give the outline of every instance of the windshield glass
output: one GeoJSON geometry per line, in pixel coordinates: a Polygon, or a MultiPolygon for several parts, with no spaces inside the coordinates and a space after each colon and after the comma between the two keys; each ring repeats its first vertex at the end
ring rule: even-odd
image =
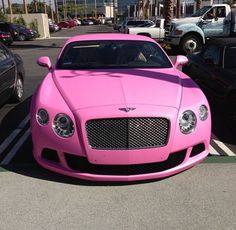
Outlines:
{"type": "Polygon", "coordinates": [[[203,15],[203,14],[207,12],[207,10],[211,8],[211,6],[205,6],[203,7],[195,12],[195,13],[190,16],[195,17],[199,17],[203,15]]]}
{"type": "Polygon", "coordinates": [[[58,69],[92,69],[133,68],[171,68],[172,65],[166,55],[161,49],[158,45],[153,42],[141,41],[119,40],[120,41],[108,40],[103,41],[83,41],[71,43],[66,46],[61,56],[58,61],[57,66],[58,69]]]}
{"type": "Polygon", "coordinates": [[[236,71],[236,61],[235,63],[236,57],[236,47],[230,47],[226,49],[224,61],[224,68],[227,69],[235,69],[236,71]]]}

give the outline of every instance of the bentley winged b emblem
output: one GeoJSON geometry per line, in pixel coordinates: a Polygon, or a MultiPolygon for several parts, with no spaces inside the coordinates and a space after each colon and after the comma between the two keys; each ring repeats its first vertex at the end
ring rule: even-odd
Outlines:
{"type": "Polygon", "coordinates": [[[120,108],[118,109],[125,112],[129,112],[135,110],[136,108],[129,107],[123,107],[125,108],[120,108]]]}

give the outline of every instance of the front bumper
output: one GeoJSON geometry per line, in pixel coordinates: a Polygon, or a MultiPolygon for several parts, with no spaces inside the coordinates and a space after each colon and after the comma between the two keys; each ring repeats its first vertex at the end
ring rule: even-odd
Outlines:
{"type": "MultiPolygon", "coordinates": [[[[209,152],[210,130],[210,120],[203,123],[199,122],[198,127],[192,134],[187,135],[181,134],[176,121],[178,114],[177,109],[167,107],[139,106],[141,111],[150,111],[148,117],[167,117],[171,122],[168,143],[164,146],[157,148],[114,150],[108,150],[94,149],[89,146],[85,126],[86,121],[93,119],[96,113],[96,119],[103,118],[111,111],[117,111],[117,114],[113,114],[114,117],[128,117],[123,111],[115,110],[109,107],[95,108],[82,110],[75,114],[78,120],[73,120],[77,128],[73,136],[66,139],[58,137],[53,131],[51,125],[42,128],[37,122],[34,114],[31,120],[33,147],[33,151],[35,159],[42,167],[65,175],[87,180],[98,181],[132,181],[152,179],[167,177],[189,168],[205,159],[209,152]]],[[[129,116],[134,117],[147,116],[145,113],[143,114],[134,110],[129,116]]],[[[52,124],[51,120],[48,124],[52,124]]],[[[70,114],[71,118],[74,115],[70,114]]]]}
{"type": "Polygon", "coordinates": [[[190,147],[181,151],[175,152],[170,154],[167,160],[161,162],[157,162],[148,164],[132,165],[98,165],[90,164],[85,157],[79,157],[71,154],[65,153],[58,151],[51,151],[56,153],[58,157],[46,159],[42,157],[40,149],[34,148],[34,155],[37,162],[43,167],[49,170],[65,175],[86,180],[97,181],[135,181],[153,179],[164,178],[173,175],[189,168],[204,160],[208,154],[208,149],[204,148],[203,152],[199,146],[203,146],[203,144],[199,144],[194,147],[190,147]]]}

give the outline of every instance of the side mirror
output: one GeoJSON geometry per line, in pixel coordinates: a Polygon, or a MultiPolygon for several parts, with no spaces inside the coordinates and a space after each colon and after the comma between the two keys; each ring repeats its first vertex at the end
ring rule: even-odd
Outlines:
{"type": "Polygon", "coordinates": [[[50,70],[52,66],[51,63],[50,58],[46,56],[41,56],[43,57],[38,58],[37,63],[39,65],[43,67],[49,68],[47,69],[50,70]]]}
{"type": "Polygon", "coordinates": [[[175,60],[174,63],[175,68],[176,67],[184,65],[188,63],[188,58],[185,56],[181,55],[177,55],[175,60]]]}

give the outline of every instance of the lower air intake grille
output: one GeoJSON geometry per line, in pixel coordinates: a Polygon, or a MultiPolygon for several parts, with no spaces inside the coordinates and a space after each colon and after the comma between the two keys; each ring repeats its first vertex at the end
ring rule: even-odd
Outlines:
{"type": "Polygon", "coordinates": [[[86,126],[87,135],[89,144],[92,148],[97,149],[131,149],[154,148],[164,146],[167,144],[169,132],[169,120],[165,118],[145,118],[123,118],[103,119],[93,120],[87,121],[86,126]]]}

